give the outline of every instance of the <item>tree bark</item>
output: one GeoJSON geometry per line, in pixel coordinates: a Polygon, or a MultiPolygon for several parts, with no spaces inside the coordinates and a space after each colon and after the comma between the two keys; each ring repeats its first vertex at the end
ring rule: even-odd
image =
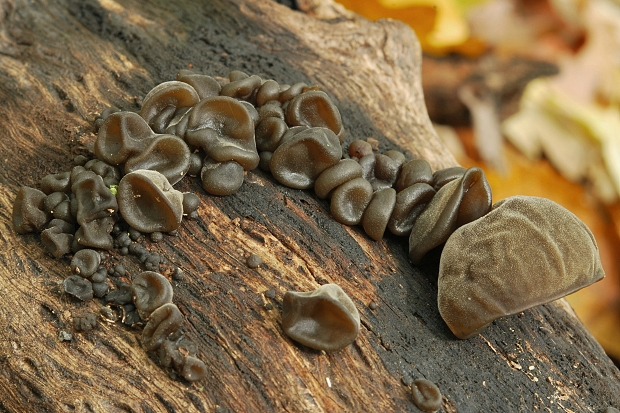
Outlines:
{"type": "MultiPolygon", "coordinates": [[[[303,13],[266,0],[163,1],[114,0],[5,0],[0,3],[0,94],[2,98],[0,144],[3,167],[0,176],[0,240],[0,412],[341,412],[416,411],[407,385],[415,378],[428,378],[442,390],[444,412],[571,411],[602,411],[610,405],[620,409],[620,373],[563,299],[495,322],[477,337],[464,341],[455,338],[440,318],[436,304],[437,262],[414,268],[408,261],[406,240],[388,235],[381,243],[370,240],[359,227],[343,227],[331,218],[328,204],[309,192],[280,187],[268,174],[251,170],[238,194],[219,198],[206,195],[197,180],[186,178],[176,188],[197,193],[202,198],[197,219],[184,221],[177,235],[147,246],[184,270],[184,280],[174,282],[174,300],[185,317],[186,334],[198,345],[198,354],[210,371],[205,379],[193,384],[172,378],[140,344],[140,329],[102,321],[94,331],[74,334],[71,341],[61,341],[58,335],[71,330],[73,317],[100,309],[101,301],[77,302],[61,291],[61,282],[69,273],[68,258],[54,260],[45,254],[38,235],[16,236],[11,223],[12,205],[20,185],[38,187],[41,176],[71,169],[73,156],[86,153],[94,138],[94,116],[109,105],[137,111],[142,97],[157,83],[173,79],[176,71],[190,67],[208,75],[225,76],[234,68],[284,83],[318,84],[339,106],[347,133],[345,145],[353,139],[372,137],[380,141],[380,150],[398,149],[427,159],[435,169],[456,164],[434,133],[427,116],[420,84],[420,48],[411,29],[395,21],[370,22],[321,1],[303,13]],[[281,298],[287,290],[310,291],[327,282],[338,283],[356,303],[363,324],[355,344],[335,353],[317,352],[292,342],[281,331],[281,298]],[[265,262],[259,269],[249,269],[244,261],[253,252],[265,262]],[[264,292],[274,289],[275,299],[264,292]]],[[[122,262],[133,276],[141,270],[137,259],[111,252],[108,262],[122,262]]]]}

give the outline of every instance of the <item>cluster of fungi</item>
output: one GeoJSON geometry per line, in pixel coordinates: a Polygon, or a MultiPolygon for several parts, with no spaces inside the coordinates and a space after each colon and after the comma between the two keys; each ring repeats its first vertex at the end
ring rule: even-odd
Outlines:
{"type": "MultiPolygon", "coordinates": [[[[333,219],[345,225],[361,225],[370,238],[381,241],[386,230],[398,236],[408,236],[410,259],[415,265],[431,250],[445,244],[440,263],[438,306],[441,314],[457,338],[468,338],[496,319],[561,297],[604,277],[595,241],[586,226],[567,210],[543,198],[516,197],[492,204],[491,190],[482,169],[455,167],[434,171],[425,159],[409,159],[394,149],[380,154],[371,139],[354,141],[343,152],[344,130],[339,111],[325,92],[301,82],[290,86],[233,70],[226,80],[183,70],[175,80],[158,85],[144,98],[140,113],[108,109],[97,120],[98,133],[92,161],[81,156],[73,170],[43,177],[40,189],[21,187],[12,214],[17,233],[40,232],[45,249],[57,259],[71,253],[73,274],[64,283],[66,291],[84,299],[101,297],[125,307],[127,317],[146,323],[141,340],[148,351],[158,351],[163,365],[172,366],[188,380],[198,380],[204,375],[204,364],[195,357],[195,346],[179,331],[183,320],[172,300],[172,289],[167,277],[155,271],[161,260],[133,242],[133,234],[149,233],[154,240],[178,229],[184,216],[196,215],[201,200],[196,195],[175,190],[173,186],[185,176],[199,176],[206,193],[219,196],[233,194],[241,187],[246,171],[258,168],[270,172],[276,181],[290,188],[313,189],[320,199],[329,199],[333,219]],[[148,270],[134,277],[131,284],[120,282],[113,291],[107,275],[124,275],[124,268],[103,268],[97,250],[115,249],[138,256],[148,270]]],[[[330,284],[308,293],[289,292],[283,297],[283,331],[299,343],[321,350],[335,351],[355,341],[359,328],[359,315],[351,299],[336,285],[330,284]]]]}

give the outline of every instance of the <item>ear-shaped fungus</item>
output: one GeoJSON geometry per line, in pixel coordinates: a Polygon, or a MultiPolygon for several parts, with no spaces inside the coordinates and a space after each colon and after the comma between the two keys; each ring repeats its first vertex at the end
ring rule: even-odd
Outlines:
{"type": "Polygon", "coordinates": [[[77,203],[77,222],[81,225],[94,220],[111,216],[118,210],[118,205],[116,197],[104,183],[102,177],[91,171],[84,171],[76,179],[72,181],[72,191],[75,195],[77,203]]]}
{"type": "Polygon", "coordinates": [[[274,152],[270,162],[270,170],[275,179],[282,184],[292,188],[301,189],[310,189],[321,172],[339,162],[342,156],[342,149],[337,137],[330,129],[322,128],[309,128],[293,135],[289,138],[283,137],[280,145],[274,152]]]}
{"type": "Polygon", "coordinates": [[[220,162],[216,162],[211,159],[207,159],[204,163],[201,172],[202,187],[208,192],[213,195],[224,196],[233,194],[240,188],[244,180],[244,173],[243,166],[234,161],[220,162]]]}
{"type": "Polygon", "coordinates": [[[446,184],[450,182],[463,176],[467,170],[466,168],[458,166],[454,167],[450,167],[433,172],[433,185],[436,191],[438,190],[446,184]]]}
{"type": "Polygon", "coordinates": [[[427,252],[445,242],[455,229],[482,216],[488,212],[491,206],[491,189],[481,168],[472,167],[461,177],[449,182],[439,189],[426,208],[415,221],[409,239],[409,253],[413,263],[418,263],[427,252]]]}
{"type": "Polygon", "coordinates": [[[424,183],[429,185],[433,185],[433,174],[429,163],[423,159],[415,159],[409,161],[403,165],[399,176],[395,185],[395,189],[399,192],[417,183],[424,183]]]}
{"type": "Polygon", "coordinates": [[[76,274],[81,276],[85,278],[90,278],[97,270],[100,264],[101,260],[100,254],[96,251],[91,249],[84,249],[75,253],[72,259],[70,264],[72,271],[76,274]]]}
{"type": "Polygon", "coordinates": [[[286,121],[291,126],[325,127],[329,129],[337,135],[340,143],[344,140],[344,130],[340,114],[337,108],[333,103],[327,94],[321,91],[309,91],[311,92],[302,93],[292,99],[288,105],[286,112],[286,121]]]}
{"type": "Polygon", "coordinates": [[[171,303],[166,303],[151,313],[150,318],[143,330],[142,337],[143,345],[148,352],[159,348],[169,335],[177,331],[182,324],[183,318],[177,306],[171,303]]]}
{"type": "Polygon", "coordinates": [[[386,188],[375,192],[362,217],[361,223],[367,235],[379,242],[382,238],[395,205],[396,199],[396,191],[392,188],[386,188]]]}
{"type": "Polygon", "coordinates": [[[40,183],[41,189],[43,193],[50,194],[56,192],[69,192],[71,187],[70,184],[70,171],[54,174],[50,174],[43,177],[40,183]]]}
{"type": "Polygon", "coordinates": [[[324,170],[315,181],[314,188],[315,192],[318,197],[323,199],[329,197],[334,189],[343,184],[353,179],[362,177],[362,168],[356,160],[348,159],[342,159],[335,165],[324,170]]]}
{"type": "Polygon", "coordinates": [[[198,103],[190,113],[185,138],[188,144],[202,148],[208,156],[218,162],[235,161],[242,165],[245,170],[253,170],[258,164],[259,158],[254,137],[254,123],[246,107],[237,100],[229,97],[220,96],[207,98],[198,103]]]}
{"type": "Polygon", "coordinates": [[[604,274],[595,240],[589,229],[575,215],[552,201],[542,198],[519,196],[505,199],[496,203],[491,211],[483,217],[458,229],[447,241],[441,257],[438,284],[438,305],[441,315],[455,335],[460,338],[467,338],[478,333],[488,324],[499,317],[514,314],[535,306],[555,300],[591,284],[603,278],[604,274]]]}
{"type": "Polygon", "coordinates": [[[110,234],[113,229],[115,222],[115,217],[103,217],[92,221],[84,222],[78,229],[75,234],[74,240],[82,247],[88,247],[104,249],[113,249],[113,239],[110,234]]]}
{"type": "Polygon", "coordinates": [[[44,209],[44,202],[46,197],[45,193],[36,189],[28,187],[21,187],[18,192],[13,208],[12,219],[15,230],[18,234],[25,234],[31,232],[39,232],[44,229],[49,219],[48,213],[44,209]]]}
{"type": "Polygon", "coordinates": [[[93,298],[93,292],[92,283],[88,280],[77,275],[71,275],[63,280],[63,289],[66,293],[71,295],[83,301],[89,300],[93,298]]]}
{"type": "Polygon", "coordinates": [[[257,92],[256,100],[257,106],[261,107],[270,101],[277,100],[280,94],[280,85],[276,81],[272,80],[266,80],[260,87],[257,92]]]}
{"type": "Polygon", "coordinates": [[[136,306],[138,313],[143,320],[148,319],[152,312],[163,305],[172,302],[173,294],[173,288],[169,281],[161,274],[151,271],[147,271],[141,273],[134,278],[131,288],[134,302],[136,306]]]}
{"type": "Polygon", "coordinates": [[[337,284],[326,284],[311,292],[299,292],[289,291],[284,295],[282,311],[282,326],[285,333],[294,340],[304,345],[318,350],[335,351],[345,347],[353,342],[357,336],[359,330],[360,320],[359,314],[353,302],[337,284]]]}
{"type": "Polygon", "coordinates": [[[169,232],[178,228],[182,220],[183,206],[183,194],[179,191],[173,189],[168,180],[160,172],[145,170],[139,170],[128,174],[120,181],[117,191],[117,196],[120,213],[129,225],[141,232],[150,233],[157,231],[164,232],[169,232]]]}
{"type": "Polygon", "coordinates": [[[95,142],[95,155],[100,159],[112,165],[118,165],[125,162],[128,157],[140,153],[146,148],[153,137],[154,133],[144,119],[136,113],[130,112],[118,112],[109,116],[104,122],[99,130],[97,138],[95,142]]]}
{"type": "Polygon", "coordinates": [[[403,236],[408,235],[411,231],[415,221],[430,201],[435,196],[436,192],[433,187],[425,183],[416,183],[397,193],[394,209],[388,223],[388,227],[394,235],[403,236]]]}
{"type": "Polygon", "coordinates": [[[365,178],[355,178],[341,185],[333,191],[330,206],[330,210],[336,221],[346,225],[357,225],[361,221],[363,213],[373,197],[373,189],[370,183],[365,178]]]}
{"type": "Polygon", "coordinates": [[[161,83],[152,89],[143,100],[143,104],[139,115],[144,119],[154,132],[162,134],[178,110],[196,105],[200,100],[198,94],[194,88],[187,83],[178,81],[171,81],[161,83]]]}
{"type": "Polygon", "coordinates": [[[125,173],[129,173],[141,169],[145,169],[157,171],[161,173],[167,178],[171,185],[173,185],[182,179],[190,168],[190,152],[185,142],[180,138],[173,135],[157,135],[141,153],[129,158],[125,164],[125,173]]]}
{"type": "Polygon", "coordinates": [[[243,100],[248,100],[252,95],[261,85],[262,79],[256,75],[248,76],[244,78],[237,78],[233,75],[230,82],[222,86],[220,93],[220,96],[226,96],[243,100]]]}
{"type": "Polygon", "coordinates": [[[181,375],[188,381],[193,382],[198,381],[205,377],[207,372],[206,365],[202,361],[195,357],[191,356],[185,357],[183,366],[181,370],[181,375]]]}
{"type": "Polygon", "coordinates": [[[189,84],[197,93],[200,101],[201,100],[208,97],[219,95],[221,88],[220,84],[213,77],[206,75],[198,74],[188,70],[180,70],[176,76],[176,80],[182,82],[189,84]]]}
{"type": "Polygon", "coordinates": [[[66,233],[58,226],[52,226],[42,231],[41,236],[41,241],[46,251],[55,258],[59,258],[71,251],[71,246],[74,240],[74,233],[66,233]]]}
{"type": "Polygon", "coordinates": [[[256,129],[256,143],[258,151],[267,151],[272,152],[276,150],[283,136],[288,129],[288,127],[283,120],[275,117],[269,117],[259,123],[256,129]]]}

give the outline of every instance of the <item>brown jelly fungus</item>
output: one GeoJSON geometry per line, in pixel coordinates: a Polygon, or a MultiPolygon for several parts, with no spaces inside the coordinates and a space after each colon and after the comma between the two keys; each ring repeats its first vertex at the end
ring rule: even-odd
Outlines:
{"type": "Polygon", "coordinates": [[[71,261],[70,265],[72,272],[85,278],[90,278],[97,270],[100,264],[101,259],[100,255],[97,251],[90,249],[84,249],[75,253],[71,261]]]}
{"type": "Polygon", "coordinates": [[[543,198],[519,196],[499,201],[487,215],[460,228],[448,239],[441,257],[438,284],[438,305],[441,315],[454,334],[460,338],[467,338],[478,333],[488,324],[499,317],[514,314],[535,306],[555,300],[604,278],[597,245],[591,232],[575,215],[552,201],[543,198]]]}
{"type": "Polygon", "coordinates": [[[134,303],[141,318],[145,320],[148,319],[152,312],[163,305],[172,302],[173,294],[173,288],[169,281],[162,275],[156,272],[151,271],[147,271],[141,273],[134,278],[131,288],[134,303]]]}
{"type": "Polygon", "coordinates": [[[202,361],[195,357],[190,356],[185,357],[183,366],[181,370],[181,374],[185,380],[192,382],[199,381],[205,377],[207,373],[207,369],[206,365],[202,361]]]}
{"type": "Polygon", "coordinates": [[[373,194],[373,189],[370,183],[365,178],[355,178],[341,185],[333,191],[330,206],[330,210],[336,221],[346,225],[357,225],[361,220],[365,210],[372,198],[373,194]]]}
{"type": "Polygon", "coordinates": [[[125,164],[125,173],[131,172],[142,169],[154,170],[159,172],[167,178],[171,185],[173,185],[182,179],[190,168],[190,152],[185,142],[180,138],[173,135],[157,135],[141,153],[129,158],[125,164]]]}
{"type": "Polygon", "coordinates": [[[63,280],[63,289],[66,293],[71,295],[83,301],[89,300],[93,298],[93,294],[92,283],[88,280],[77,275],[71,275],[63,280]]]}
{"type": "Polygon", "coordinates": [[[304,89],[307,85],[303,82],[299,82],[293,85],[282,89],[279,97],[279,101],[283,103],[288,101],[302,93],[304,89]]]}
{"type": "Polygon", "coordinates": [[[263,106],[268,102],[278,99],[280,94],[280,86],[276,81],[272,80],[266,80],[260,87],[257,92],[256,98],[256,102],[259,107],[263,106]]]}
{"type": "Polygon", "coordinates": [[[279,145],[280,141],[284,134],[289,128],[283,120],[275,117],[269,117],[259,123],[256,129],[256,140],[257,150],[262,151],[267,151],[272,152],[276,150],[279,145]]]}
{"type": "Polygon", "coordinates": [[[44,209],[44,201],[46,197],[45,193],[36,189],[28,187],[21,187],[19,190],[13,206],[12,220],[15,231],[19,234],[24,234],[32,232],[41,232],[45,227],[50,218],[44,209]]]}
{"type": "Polygon", "coordinates": [[[427,413],[433,413],[439,410],[442,405],[442,395],[437,385],[430,381],[425,379],[416,379],[412,385],[412,398],[416,406],[419,409],[427,413]]]}
{"type": "Polygon", "coordinates": [[[180,70],[176,76],[176,80],[189,84],[197,93],[200,100],[209,97],[219,95],[221,88],[220,84],[212,77],[207,75],[198,74],[188,70],[180,70]]]}
{"type": "Polygon", "coordinates": [[[417,183],[422,183],[430,185],[433,185],[433,176],[430,165],[425,159],[415,159],[409,161],[403,165],[399,176],[395,185],[395,189],[399,192],[417,183]]]}
{"type": "Polygon", "coordinates": [[[218,162],[235,161],[242,165],[245,170],[253,170],[258,164],[259,160],[254,137],[254,124],[249,112],[242,103],[235,99],[223,96],[205,98],[197,104],[190,113],[185,138],[187,143],[193,146],[202,148],[208,156],[218,162]]]}
{"type": "Polygon", "coordinates": [[[282,326],[285,334],[299,343],[318,350],[335,351],[345,347],[354,341],[359,331],[360,319],[358,311],[352,301],[337,284],[326,284],[311,292],[298,292],[290,291],[286,292],[283,299],[282,316],[282,326]]]}
{"type": "Polygon", "coordinates": [[[329,197],[334,189],[343,184],[353,179],[362,177],[362,169],[358,162],[351,159],[342,159],[335,165],[324,170],[319,176],[315,182],[314,188],[316,195],[320,198],[325,198],[329,197]]]}
{"type": "Polygon", "coordinates": [[[74,240],[74,234],[70,233],[64,233],[58,226],[53,226],[42,231],[41,236],[41,241],[47,253],[48,253],[55,258],[59,258],[68,253],[71,252],[71,246],[74,240]]]}
{"type": "Polygon", "coordinates": [[[490,187],[482,170],[476,167],[471,167],[461,177],[451,181],[441,187],[424,210],[415,221],[409,239],[409,253],[413,263],[418,263],[427,252],[445,242],[453,231],[460,226],[479,218],[488,212],[491,206],[491,192],[490,187]]]}
{"type": "Polygon", "coordinates": [[[113,239],[110,234],[113,228],[115,221],[115,217],[103,217],[105,218],[96,219],[88,222],[84,222],[78,229],[75,234],[75,240],[81,247],[80,249],[84,247],[88,247],[106,249],[113,249],[113,239]]]}
{"type": "Polygon", "coordinates": [[[362,140],[353,140],[349,146],[349,156],[352,158],[356,158],[360,159],[365,156],[373,154],[373,149],[371,145],[367,142],[362,140]]]}
{"type": "Polygon", "coordinates": [[[298,189],[310,189],[321,172],[339,162],[342,156],[342,149],[337,137],[330,129],[322,128],[310,128],[301,131],[287,139],[283,139],[281,144],[273,154],[270,163],[270,170],[276,180],[286,186],[298,189]]]}
{"type": "Polygon", "coordinates": [[[137,114],[132,112],[117,112],[106,119],[99,130],[94,149],[96,157],[112,165],[118,165],[123,163],[131,156],[142,152],[147,146],[154,135],[154,133],[143,118],[137,114]]]}
{"type": "Polygon", "coordinates": [[[293,98],[290,102],[286,110],[286,121],[291,126],[300,126],[304,125],[310,127],[322,127],[330,129],[338,137],[340,144],[344,138],[344,131],[340,113],[327,94],[321,91],[309,91],[311,92],[302,93],[293,98]]]}
{"type": "Polygon", "coordinates": [[[75,195],[77,203],[77,222],[82,225],[100,218],[110,217],[117,211],[118,206],[116,197],[104,183],[102,177],[92,172],[88,171],[79,175],[79,179],[72,184],[72,191],[75,195]]]}
{"type": "Polygon", "coordinates": [[[160,84],[153,88],[144,99],[140,114],[155,133],[163,133],[168,124],[175,114],[178,109],[195,106],[200,99],[195,89],[187,83],[178,81],[168,81],[160,84]]]}
{"type": "Polygon", "coordinates": [[[182,324],[183,320],[182,316],[177,306],[171,303],[166,303],[151,313],[150,318],[143,330],[142,337],[143,344],[147,351],[157,350],[167,338],[171,334],[178,330],[182,324]]]}
{"type": "Polygon", "coordinates": [[[394,234],[400,236],[407,236],[411,231],[414,223],[417,218],[436,193],[432,186],[425,183],[416,183],[397,193],[394,209],[388,223],[389,230],[394,234]]]}
{"type": "Polygon", "coordinates": [[[174,230],[179,227],[182,219],[183,207],[183,194],[172,187],[167,179],[160,172],[145,170],[140,170],[128,174],[120,181],[117,191],[117,196],[120,213],[130,226],[144,233],[151,233],[156,231],[167,232],[174,230]]]}
{"type": "Polygon", "coordinates": [[[465,174],[466,168],[458,166],[456,167],[451,167],[439,170],[433,173],[433,187],[437,190],[442,187],[449,182],[459,178],[465,174]]]}
{"type": "Polygon", "coordinates": [[[237,78],[233,76],[228,84],[222,86],[220,93],[221,96],[226,96],[243,100],[248,100],[252,95],[254,91],[260,87],[262,81],[260,77],[253,75],[243,78],[237,78]]]}
{"type": "Polygon", "coordinates": [[[188,215],[192,213],[197,210],[200,205],[200,198],[196,195],[190,192],[185,192],[187,193],[183,193],[183,200],[182,204],[183,208],[183,214],[188,215]]]}
{"type": "Polygon", "coordinates": [[[221,162],[217,162],[211,159],[207,159],[204,163],[201,174],[202,185],[205,191],[213,195],[223,196],[233,194],[242,186],[244,179],[244,173],[243,166],[234,161],[221,162]]]}
{"type": "Polygon", "coordinates": [[[50,174],[43,177],[40,184],[42,192],[49,194],[56,192],[70,192],[70,172],[61,172],[63,173],[50,174]]]}
{"type": "Polygon", "coordinates": [[[395,205],[396,199],[396,191],[392,188],[386,188],[379,191],[375,192],[362,217],[361,223],[367,235],[376,241],[380,241],[383,237],[386,228],[390,217],[395,205]]]}

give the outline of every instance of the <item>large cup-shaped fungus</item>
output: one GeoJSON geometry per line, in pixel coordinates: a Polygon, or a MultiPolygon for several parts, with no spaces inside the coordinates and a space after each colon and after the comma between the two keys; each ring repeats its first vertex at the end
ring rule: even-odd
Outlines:
{"type": "Polygon", "coordinates": [[[182,82],[189,84],[197,92],[200,101],[205,98],[219,95],[221,88],[220,84],[211,76],[195,73],[189,70],[180,70],[176,75],[176,80],[182,82]]]}
{"type": "Polygon", "coordinates": [[[99,130],[94,148],[96,157],[110,164],[117,165],[124,163],[128,157],[142,152],[148,145],[150,141],[155,135],[144,119],[138,114],[131,112],[118,112],[109,116],[103,123],[99,130]]]}
{"type": "Polygon", "coordinates": [[[337,284],[326,284],[313,291],[309,292],[299,292],[289,291],[284,295],[282,311],[282,326],[285,333],[294,340],[304,345],[318,350],[335,351],[345,347],[354,341],[359,331],[360,319],[358,311],[352,301],[337,284]]]}
{"type": "Polygon", "coordinates": [[[409,253],[413,263],[418,263],[425,254],[432,249],[444,243],[455,229],[484,215],[491,209],[491,189],[481,168],[473,167],[466,171],[462,177],[453,180],[442,186],[424,210],[415,221],[409,239],[409,253]]]}
{"type": "Polygon", "coordinates": [[[163,133],[167,126],[178,110],[196,105],[200,100],[197,92],[190,84],[178,81],[171,81],[161,83],[152,89],[144,99],[140,114],[155,133],[163,133]]]}
{"type": "Polygon", "coordinates": [[[301,189],[312,188],[317,177],[326,169],[338,163],[342,156],[342,149],[337,137],[329,128],[309,128],[293,135],[289,138],[283,137],[280,145],[273,153],[270,162],[270,170],[276,180],[282,184],[292,188],[301,189]]]}
{"type": "Polygon", "coordinates": [[[529,308],[558,299],[603,278],[604,274],[595,240],[587,226],[570,212],[552,201],[543,198],[518,196],[497,202],[491,211],[483,217],[461,227],[452,234],[446,243],[441,257],[438,284],[438,306],[442,317],[455,335],[464,339],[476,334],[492,321],[500,317],[517,313],[529,308]]]}
{"type": "Polygon", "coordinates": [[[117,196],[120,213],[128,224],[139,231],[144,233],[161,232],[169,232],[178,228],[182,220],[183,208],[183,194],[179,191],[173,189],[166,177],[157,171],[139,170],[125,175],[118,185],[117,196]]]}
{"type": "Polygon", "coordinates": [[[185,139],[188,144],[202,148],[208,156],[218,162],[235,161],[242,165],[245,170],[251,170],[257,167],[259,160],[254,137],[254,123],[250,114],[244,105],[237,100],[226,96],[219,96],[204,99],[194,107],[189,116],[185,139]]]}
{"type": "Polygon", "coordinates": [[[183,322],[183,318],[177,306],[171,303],[167,303],[158,308],[151,313],[150,318],[143,330],[142,337],[143,344],[147,351],[157,350],[167,338],[171,334],[178,330],[183,322]]]}
{"type": "Polygon", "coordinates": [[[110,216],[100,218],[85,222],[79,227],[75,234],[75,239],[78,244],[83,247],[88,247],[106,249],[113,249],[113,239],[110,233],[112,232],[115,222],[115,218],[110,216]]]}
{"type": "Polygon", "coordinates": [[[12,217],[13,224],[15,231],[19,234],[25,234],[31,232],[39,232],[43,230],[49,220],[49,215],[44,209],[44,202],[46,198],[46,194],[36,189],[28,187],[21,187],[18,192],[13,208],[12,217]]]}
{"type": "Polygon", "coordinates": [[[302,93],[293,98],[288,105],[286,112],[286,117],[287,123],[291,126],[323,127],[329,129],[337,135],[340,143],[344,140],[344,130],[340,114],[337,108],[326,93],[321,91],[309,91],[311,92],[302,93]]]}
{"type": "Polygon", "coordinates": [[[64,233],[59,226],[52,226],[42,231],[41,236],[41,241],[46,251],[55,258],[59,258],[71,251],[71,246],[74,240],[74,233],[64,233]]]}
{"type": "Polygon", "coordinates": [[[172,135],[156,135],[149,145],[143,152],[129,158],[125,164],[125,173],[129,173],[141,169],[155,170],[161,173],[167,178],[171,185],[173,185],[182,179],[190,168],[190,152],[185,142],[179,137],[172,135]]]}
{"type": "Polygon", "coordinates": [[[144,320],[148,319],[153,311],[165,304],[172,302],[173,294],[173,288],[169,281],[162,275],[156,272],[151,271],[147,271],[141,273],[133,279],[131,289],[134,302],[141,318],[144,320]]]}

